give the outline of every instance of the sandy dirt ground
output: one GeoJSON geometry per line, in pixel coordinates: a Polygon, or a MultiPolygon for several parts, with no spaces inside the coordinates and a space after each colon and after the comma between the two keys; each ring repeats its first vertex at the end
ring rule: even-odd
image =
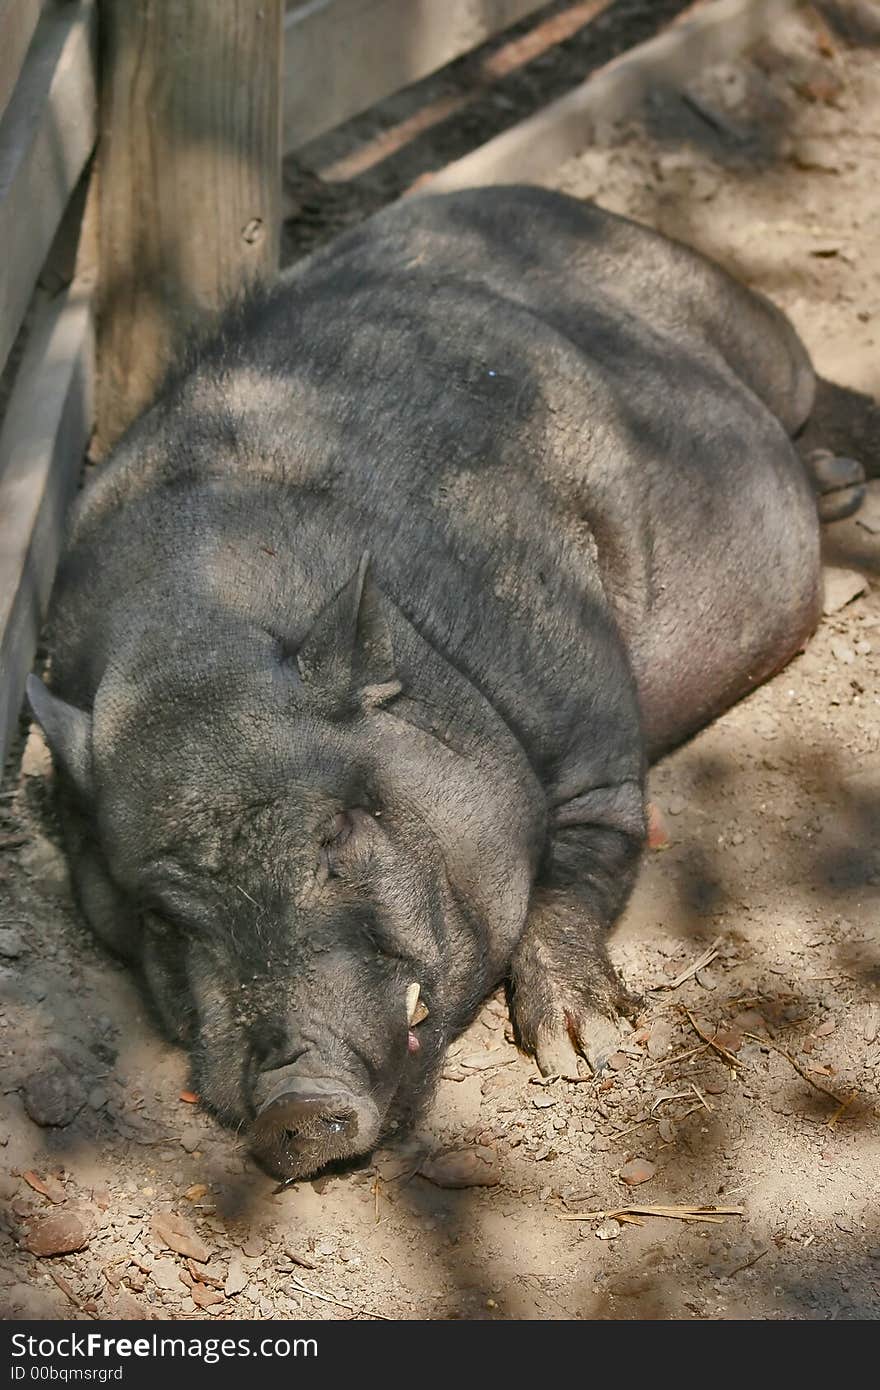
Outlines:
{"type": "MultiPolygon", "coordinates": [[[[0,802],[0,1302],[5,1317],[617,1319],[876,1319],[880,1310],[880,680],[880,481],[860,516],[827,529],[829,612],[811,646],[778,677],[653,771],[650,788],[668,844],[651,852],[613,949],[628,982],[646,995],[645,1013],[602,1079],[540,1084],[532,1064],[512,1047],[503,998],[496,996],[450,1053],[434,1107],[416,1134],[354,1170],[279,1190],[188,1096],[186,1057],[159,1039],[129,976],[96,948],[76,914],[47,806],[48,758],[33,731],[12,761],[0,802]],[[718,1218],[684,1221],[681,1210],[711,1206],[731,1209],[718,1218]],[[631,1205],[679,1209],[679,1215],[636,1214],[631,1205]]],[[[868,397],[880,398],[880,6],[829,4],[781,27],[747,60],[700,75],[685,96],[658,96],[640,119],[554,172],[546,182],[636,216],[701,247],[784,307],[806,340],[820,372],[851,389],[844,416],[822,427],[880,467],[880,427],[868,397]]]]}

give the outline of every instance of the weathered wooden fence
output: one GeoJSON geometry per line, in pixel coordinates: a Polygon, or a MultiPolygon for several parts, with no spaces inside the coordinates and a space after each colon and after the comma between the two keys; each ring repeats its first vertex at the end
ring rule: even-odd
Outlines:
{"type": "MultiPolygon", "coordinates": [[[[0,755],[7,750],[55,572],[66,508],[76,487],[89,438],[95,455],[105,452],[150,399],[182,340],[250,281],[276,272],[281,218],[281,157],[543,8],[536,0],[245,0],[0,0],[0,755]]],[[[680,24],[617,60],[559,101],[439,173],[436,188],[536,176],[589,143],[595,117],[619,116],[654,80],[681,81],[697,64],[738,50],[797,0],[696,0],[680,24]]],[[[572,23],[585,22],[609,3],[571,2],[572,23]]]]}
{"type": "Polygon", "coordinates": [[[78,208],[64,219],[96,141],[96,8],[93,0],[42,6],[38,0],[0,0],[0,371],[6,365],[20,331],[26,340],[15,348],[20,358],[0,425],[0,750],[4,753],[17,716],[24,678],[31,663],[56,564],[65,509],[75,488],[93,421],[93,365],[89,270],[78,208]]]}

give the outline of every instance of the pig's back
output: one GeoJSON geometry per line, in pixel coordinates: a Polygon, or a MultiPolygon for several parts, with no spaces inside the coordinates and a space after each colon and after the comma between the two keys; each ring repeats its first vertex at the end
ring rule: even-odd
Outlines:
{"type": "MultiPolygon", "coordinates": [[[[633,682],[617,630],[622,629],[649,717],[668,695],[653,675],[660,659],[674,672],[676,650],[740,623],[741,608],[767,584],[769,514],[796,499],[800,483],[783,430],[708,339],[698,308],[713,274],[637,227],[540,190],[512,189],[413,201],[374,219],[298,267],[265,301],[254,301],[138,426],[80,508],[72,549],[82,555],[105,528],[123,562],[81,566],[91,604],[103,585],[110,614],[136,583],[142,604],[156,591],[158,618],[209,573],[223,612],[234,602],[267,630],[306,631],[318,602],[365,545],[372,551],[378,578],[425,635],[470,675],[528,742],[536,763],[557,772],[577,749],[589,721],[613,766],[594,770],[613,781],[632,761],[633,682]]],[[[706,649],[707,685],[715,656],[706,649]]]]}

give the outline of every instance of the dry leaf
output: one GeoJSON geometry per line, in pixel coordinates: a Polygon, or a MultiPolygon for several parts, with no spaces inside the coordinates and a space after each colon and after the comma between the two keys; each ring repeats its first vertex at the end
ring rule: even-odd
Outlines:
{"type": "Polygon", "coordinates": [[[491,1186],[499,1184],[499,1177],[490,1164],[479,1155],[469,1150],[460,1150],[447,1153],[425,1161],[418,1170],[421,1175],[436,1185],[443,1188],[464,1188],[476,1186],[491,1186]]]}
{"type": "Polygon", "coordinates": [[[171,1212],[159,1212],[153,1215],[151,1223],[151,1231],[155,1239],[162,1245],[182,1255],[204,1264],[210,1257],[210,1251],[186,1219],[171,1212]]]}
{"type": "Polygon", "coordinates": [[[194,1283],[190,1291],[193,1302],[200,1308],[208,1308],[224,1301],[224,1294],[218,1290],[210,1288],[200,1283],[194,1283]]]}
{"type": "Polygon", "coordinates": [[[85,1225],[81,1219],[72,1213],[59,1213],[32,1217],[28,1222],[23,1244],[27,1250],[40,1257],[68,1254],[85,1248],[89,1240],[89,1235],[85,1225]]]}
{"type": "Polygon", "coordinates": [[[621,1168],[619,1174],[620,1180],[628,1185],[637,1185],[650,1180],[656,1172],[656,1164],[644,1158],[635,1158],[621,1168]]]}
{"type": "Polygon", "coordinates": [[[22,1173],[23,1180],[33,1189],[55,1204],[63,1203],[66,1199],[66,1193],[64,1187],[57,1179],[50,1176],[45,1179],[40,1178],[35,1172],[30,1170],[22,1173]]]}

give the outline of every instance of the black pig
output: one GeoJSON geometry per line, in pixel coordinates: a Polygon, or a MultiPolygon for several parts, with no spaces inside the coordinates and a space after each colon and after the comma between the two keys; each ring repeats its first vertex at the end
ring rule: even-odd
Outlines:
{"type": "MultiPolygon", "coordinates": [[[[600,1067],[629,1001],[606,956],[606,936],[628,899],[645,837],[645,766],[790,660],[817,623],[820,575],[816,491],[790,440],[810,413],[815,379],[806,353],[782,314],[698,255],[631,222],[547,191],[514,186],[406,201],[349,233],[236,311],[133,428],[82,496],[56,586],[50,692],[33,677],[28,694],[55,757],[78,899],[100,938],[138,967],[166,1030],[191,1048],[195,1088],[225,1122],[250,1125],[254,1148],[271,1172],[297,1178],[370,1148],[425,1101],[446,1046],[498,981],[508,979],[516,1029],[544,1073],[571,1073],[579,1051],[600,1067]]],[[[837,507],[857,505],[859,468],[830,460],[837,507]]]]}

